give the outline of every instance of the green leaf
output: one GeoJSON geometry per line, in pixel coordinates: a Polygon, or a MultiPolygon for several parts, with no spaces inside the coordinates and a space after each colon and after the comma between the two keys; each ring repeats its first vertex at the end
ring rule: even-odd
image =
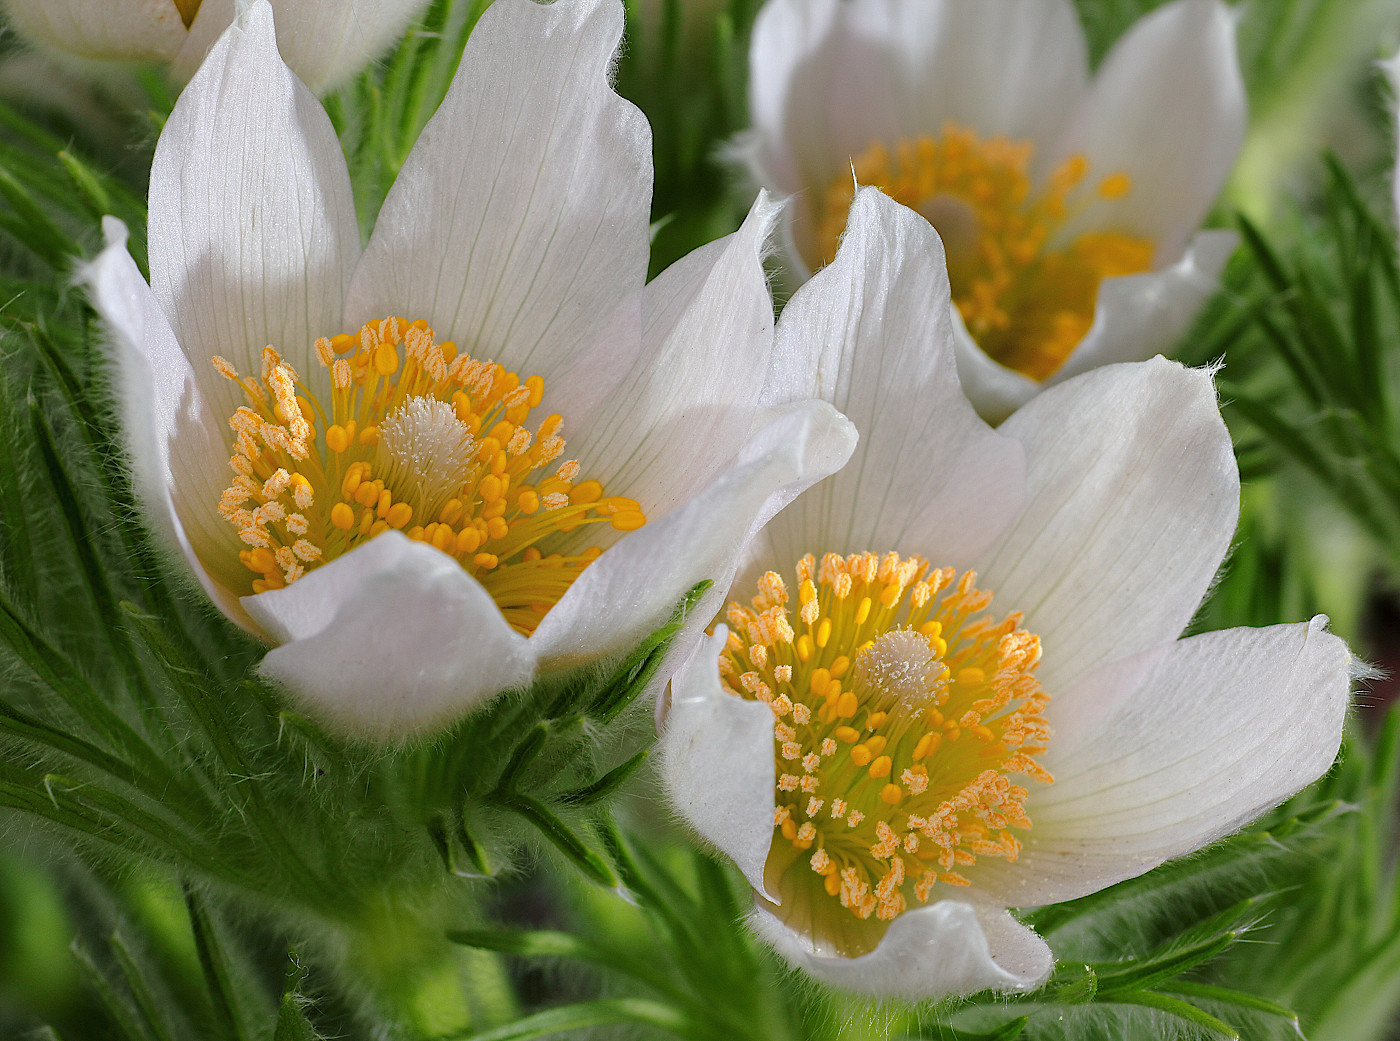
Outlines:
{"type": "Polygon", "coordinates": [[[590,848],[561,820],[537,799],[518,792],[500,794],[495,801],[503,808],[513,811],[531,824],[584,874],[598,884],[608,888],[617,888],[618,880],[605,860],[590,848]]]}
{"type": "Polygon", "coordinates": [[[1239,1041],[1240,1035],[1234,1028],[1185,1001],[1165,995],[1142,991],[1130,991],[1114,995],[1114,1001],[1153,1009],[1167,1013],[1209,1032],[1212,1036],[1230,1041],[1239,1041]]]}
{"type": "Polygon", "coordinates": [[[10,206],[13,212],[0,212],[0,225],[57,271],[65,272],[70,260],[80,252],[76,243],[66,236],[9,169],[0,165],[0,195],[10,206]]]}
{"type": "Polygon", "coordinates": [[[306,972],[294,950],[290,957],[274,1034],[272,1041],[324,1041],[307,1019],[304,1009],[305,999],[301,996],[306,972]]]}
{"type": "Polygon", "coordinates": [[[1217,985],[1187,980],[1174,980],[1158,986],[1158,990],[1184,997],[1231,1005],[1248,1010],[1261,1012],[1287,1020],[1300,1037],[1304,1036],[1297,1014],[1287,1007],[1260,997],[1217,985]]]}
{"type": "Polygon", "coordinates": [[[243,1004],[225,951],[221,944],[205,903],[188,885],[184,893],[196,947],[213,1011],[214,1028],[227,1041],[250,1041],[251,1036],[245,1028],[242,1019],[243,1004]]]}
{"type": "Polygon", "coordinates": [[[586,806],[595,804],[612,796],[633,776],[649,756],[649,750],[643,749],[619,765],[589,784],[558,795],[558,801],[564,804],[586,806]]]}
{"type": "Polygon", "coordinates": [[[525,1041],[593,1027],[629,1024],[653,1027],[683,1038],[697,1036],[697,1029],[693,1021],[671,1006],[654,1001],[634,998],[617,998],[583,1002],[552,1009],[526,1017],[508,1025],[471,1035],[464,1041],[525,1041]]]}
{"type": "Polygon", "coordinates": [[[146,982],[145,977],[136,959],[119,933],[115,933],[110,937],[109,945],[147,1027],[157,1041],[173,1041],[173,1036],[165,1022],[158,1002],[146,982]]]}
{"type": "Polygon", "coordinates": [[[110,1022],[124,1041],[157,1041],[142,1022],[133,1008],[115,989],[84,948],[75,942],[71,949],[89,986],[104,1009],[110,1022]]]}

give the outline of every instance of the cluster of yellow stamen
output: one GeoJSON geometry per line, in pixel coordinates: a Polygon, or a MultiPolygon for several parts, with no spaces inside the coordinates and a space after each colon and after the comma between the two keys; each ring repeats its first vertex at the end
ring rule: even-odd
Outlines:
{"type": "Polygon", "coordinates": [[[964,871],[981,856],[1015,860],[1022,846],[1012,831],[1032,826],[1024,805],[1029,793],[1012,774],[1049,784],[1052,778],[1035,762],[1050,734],[1042,714],[1048,699],[1033,673],[1041,655],[1039,637],[1021,629],[1019,614],[997,622],[986,614],[992,595],[974,588],[975,574],[931,569],[923,558],[866,553],[799,560],[796,611],[781,576],[768,572],[750,606],[729,605],[731,631],[719,665],[724,684],[735,695],[765,703],[773,712],[777,772],[775,834],[766,867],[766,882],[783,900],[776,913],[850,957],[873,948],[888,925],[914,901],[928,902],[938,887],[969,885],[964,871]]]}
{"type": "Polygon", "coordinates": [[[548,538],[594,523],[608,522],[614,530],[631,531],[646,523],[637,501],[604,495],[599,481],[578,481],[579,463],[571,459],[544,473],[564,453],[560,415],[546,417],[532,434],[525,423],[545,392],[540,376],[521,379],[494,362],[473,360],[450,341],[438,342],[426,322],[389,318],[364,325],[357,333],[317,339],[314,354],[329,374],[330,406],[327,410],[288,363],[270,346],[263,351],[261,379],[241,376],[224,358],[213,359],[218,372],[240,386],[247,401],[229,419],[236,438],[231,462],[234,478],[218,507],[247,547],[240,554],[254,594],[284,587],[315,567],[392,528],[448,554],[482,582],[514,629],[528,635],[601,549],[546,554],[548,538]]]}
{"type": "MultiPolygon", "coordinates": [[[[921,212],[943,235],[954,301],[969,331],[986,353],[1004,365],[1039,380],[1052,375],[1091,328],[1101,280],[1150,270],[1155,245],[1145,238],[1109,231],[1082,234],[1066,242],[1060,232],[1084,192],[1088,166],[1084,156],[1074,156],[1059,165],[1035,191],[1028,173],[1034,145],[999,137],[983,140],[969,130],[950,123],[941,136],[900,141],[892,148],[877,143],[853,161],[856,182],[879,188],[899,202],[921,212]]],[[[834,181],[820,209],[817,242],[824,256],[809,258],[821,264],[833,258],[852,198],[853,182],[848,174],[834,181]]],[[[1121,171],[1101,178],[1092,193],[1102,199],[1120,199],[1133,189],[1130,177],[1121,171]]]]}

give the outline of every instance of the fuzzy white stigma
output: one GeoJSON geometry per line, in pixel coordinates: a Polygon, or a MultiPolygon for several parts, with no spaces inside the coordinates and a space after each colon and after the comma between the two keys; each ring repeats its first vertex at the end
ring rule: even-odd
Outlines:
{"type": "Polygon", "coordinates": [[[904,707],[914,709],[934,702],[941,691],[947,687],[948,670],[933,648],[928,638],[910,629],[899,629],[882,634],[856,657],[852,685],[858,694],[876,700],[890,699],[904,707]]]}
{"type": "Polygon", "coordinates": [[[418,516],[435,517],[449,499],[459,494],[470,477],[478,445],[467,424],[458,418],[452,404],[432,398],[414,396],[386,416],[379,426],[379,462],[386,485],[395,490],[395,499],[407,499],[420,504],[416,510],[418,516]]]}

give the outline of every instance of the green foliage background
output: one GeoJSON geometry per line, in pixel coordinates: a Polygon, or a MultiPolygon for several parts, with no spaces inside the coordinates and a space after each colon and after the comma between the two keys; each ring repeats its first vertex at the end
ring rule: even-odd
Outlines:
{"type": "MultiPolygon", "coordinates": [[[[1062,962],[1047,988],[1019,1000],[984,997],[920,1007],[864,1003],[793,977],[743,931],[743,880],[672,827],[649,776],[650,708],[634,703],[672,634],[666,629],[626,659],[504,701],[430,745],[384,754],[348,745],[285,708],[252,674],[259,650],[193,595],[148,541],[124,470],[98,328],[70,275],[99,246],[98,218],[115,213],[131,226],[139,259],[149,152],[174,99],[159,70],[145,69],[94,98],[110,123],[96,126],[39,103],[0,98],[0,926],[0,1037],[123,1041],[599,1037],[726,1039],[1083,1039],[1231,1037],[1364,1041],[1392,1037],[1400,1000],[1400,878],[1395,869],[1400,722],[1380,681],[1364,694],[1340,762],[1326,779],[1251,828],[1195,856],[1081,900],[1027,914],[1062,962]]],[[[1237,549],[1196,626],[1264,625],[1324,611],[1362,653],[1385,667],[1400,661],[1400,269],[1389,193],[1394,144],[1388,91],[1370,64],[1400,44],[1400,10],[1381,0],[1256,0],[1241,9],[1241,52],[1251,95],[1251,132],[1239,170],[1213,221],[1243,234],[1224,288],[1178,353],[1197,365],[1225,359],[1219,385],[1247,487],[1237,549]]],[[[649,115],[656,144],[653,271],[737,226],[752,193],[718,155],[745,122],[746,44],[756,0],[632,0],[617,88],[649,115]]],[[[326,102],[345,147],[366,229],[416,136],[441,97],[484,0],[437,0],[390,57],[326,102]]],[[[1080,0],[1095,59],[1155,0],[1080,0]]]]}

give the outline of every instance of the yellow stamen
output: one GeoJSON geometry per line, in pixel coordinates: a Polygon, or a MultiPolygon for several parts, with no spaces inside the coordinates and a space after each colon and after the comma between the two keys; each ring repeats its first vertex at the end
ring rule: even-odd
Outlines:
{"type": "Polygon", "coordinates": [[[776,832],[765,869],[769,887],[783,898],[772,910],[850,957],[872,950],[892,920],[912,904],[939,898],[941,886],[962,887],[980,856],[1015,860],[1022,845],[1012,832],[1032,827],[1025,808],[1029,792],[1012,775],[1047,784],[1053,779],[1033,758],[1043,752],[1050,733],[1042,713],[1049,700],[1033,674],[1040,658],[1040,638],[1021,629],[1019,614],[997,621],[986,614],[992,595],[975,587],[975,574],[930,569],[924,559],[866,553],[799,560],[796,612],[779,575],[764,574],[750,608],[731,603],[726,616],[732,630],[719,663],[723,684],[733,695],[766,703],[774,714],[776,832]],[[824,629],[825,642],[811,637],[824,629]]]}
{"type": "MultiPolygon", "coordinates": [[[[941,136],[899,141],[892,149],[878,143],[854,159],[855,181],[877,188],[927,217],[943,236],[954,301],[967,328],[985,352],[1004,365],[1040,381],[1055,373],[1092,325],[1100,283],[1106,278],[1150,271],[1156,247],[1149,239],[1106,230],[1066,240],[1063,229],[1076,210],[1097,197],[1107,200],[1120,200],[1132,192],[1132,179],[1121,170],[1102,177],[1092,191],[1083,184],[1090,169],[1083,156],[1071,156],[1036,187],[1027,174],[1034,154],[1031,143],[996,137],[984,140],[966,128],[948,123],[941,136]]],[[[830,186],[819,210],[814,263],[828,262],[834,255],[852,197],[851,174],[845,173],[830,186]]]]}
{"type": "Polygon", "coordinates": [[[565,449],[560,415],[547,416],[533,432],[526,427],[531,410],[544,398],[544,382],[538,375],[522,379],[494,363],[472,359],[450,343],[438,344],[426,322],[389,318],[369,323],[355,333],[317,339],[313,353],[327,373],[328,398],[319,398],[271,346],[263,352],[261,379],[241,376],[222,357],[214,360],[217,372],[240,385],[247,402],[229,420],[238,440],[230,464],[236,477],[217,505],[247,547],[241,555],[254,593],[285,587],[312,569],[389,530],[400,530],[454,558],[484,585],[516,631],[529,635],[601,548],[574,549],[565,535],[584,525],[605,523],[618,532],[634,531],[647,522],[638,502],[626,497],[605,497],[598,481],[575,483],[580,467],[573,459],[556,464],[565,449]]]}

